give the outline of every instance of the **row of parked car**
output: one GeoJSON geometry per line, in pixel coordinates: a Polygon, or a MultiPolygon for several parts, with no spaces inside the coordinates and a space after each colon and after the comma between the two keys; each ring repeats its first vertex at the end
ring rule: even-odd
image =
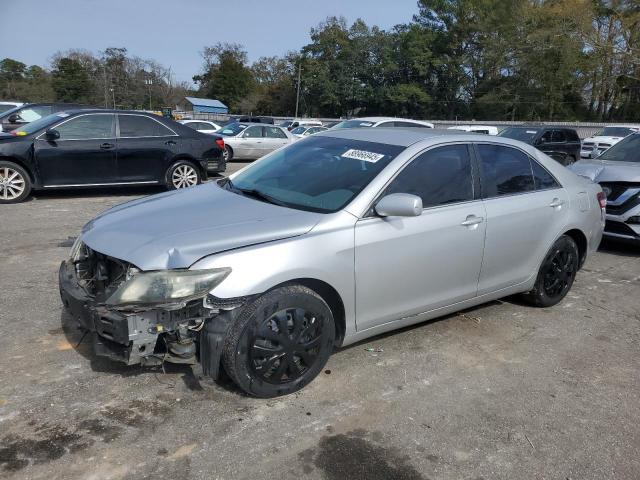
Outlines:
{"type": "MultiPolygon", "coordinates": [[[[327,134],[338,134],[344,130],[380,128],[410,128],[416,131],[433,129],[433,124],[417,120],[382,117],[370,117],[347,120],[329,126],[313,119],[296,119],[277,125],[264,118],[239,118],[225,125],[202,120],[184,120],[178,122],[145,112],[82,108],[78,105],[60,104],[21,104],[0,114],[0,124],[5,132],[0,134],[0,203],[22,202],[35,189],[164,184],[170,189],[184,188],[201,183],[212,172],[225,172],[227,161],[256,159],[305,137],[327,134]]],[[[496,127],[476,125],[461,125],[451,128],[450,134],[481,133],[516,140],[531,145],[562,164],[602,185],[608,197],[606,235],[640,242],[640,133],[635,126],[608,126],[596,136],[581,142],[575,130],[558,126],[528,125],[509,127],[498,133],[496,127]]]]}

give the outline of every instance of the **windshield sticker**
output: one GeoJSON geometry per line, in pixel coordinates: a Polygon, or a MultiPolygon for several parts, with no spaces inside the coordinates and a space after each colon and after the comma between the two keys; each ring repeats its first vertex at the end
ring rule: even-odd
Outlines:
{"type": "Polygon", "coordinates": [[[372,152],[364,151],[360,150],[350,149],[341,155],[342,157],[347,158],[365,161],[375,163],[381,159],[386,155],[372,152]]]}
{"type": "Polygon", "coordinates": [[[367,122],[360,122],[360,124],[359,125],[363,127],[369,127],[373,126],[373,123],[367,122]]]}
{"type": "Polygon", "coordinates": [[[538,132],[534,130],[527,130],[526,133],[529,134],[535,134],[538,132]]]}
{"type": "Polygon", "coordinates": [[[69,116],[69,114],[67,113],[61,112],[63,113],[58,113],[57,116],[63,118],[65,118],[69,116]]]}

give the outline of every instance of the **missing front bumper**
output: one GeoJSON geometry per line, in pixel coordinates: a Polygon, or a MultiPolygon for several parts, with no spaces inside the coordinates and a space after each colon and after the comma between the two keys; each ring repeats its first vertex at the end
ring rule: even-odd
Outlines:
{"type": "Polygon", "coordinates": [[[216,302],[198,300],[189,303],[183,308],[175,310],[168,310],[157,308],[127,312],[118,311],[97,303],[79,284],[73,263],[68,261],[62,263],[59,270],[59,288],[62,302],[82,330],[91,334],[94,354],[130,365],[138,364],[153,365],[166,362],[189,364],[202,363],[204,373],[214,378],[218,378],[221,352],[228,327],[234,316],[234,310],[239,304],[235,302],[232,309],[222,310],[216,302]]]}

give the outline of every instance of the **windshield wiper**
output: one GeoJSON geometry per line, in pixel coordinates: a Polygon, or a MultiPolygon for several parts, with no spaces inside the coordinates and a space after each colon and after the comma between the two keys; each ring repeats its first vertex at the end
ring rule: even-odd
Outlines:
{"type": "Polygon", "coordinates": [[[232,182],[228,177],[224,185],[228,189],[256,199],[280,206],[287,206],[285,203],[261,191],[256,189],[242,188],[235,186],[232,182]]]}

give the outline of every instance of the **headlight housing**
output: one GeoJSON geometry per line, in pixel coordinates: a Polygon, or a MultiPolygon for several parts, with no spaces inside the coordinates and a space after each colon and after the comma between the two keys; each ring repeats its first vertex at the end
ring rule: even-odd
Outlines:
{"type": "Polygon", "coordinates": [[[207,293],[224,280],[231,271],[230,267],[204,270],[171,270],[137,273],[121,284],[115,292],[106,300],[106,304],[112,306],[177,304],[204,297],[207,293]]]}

